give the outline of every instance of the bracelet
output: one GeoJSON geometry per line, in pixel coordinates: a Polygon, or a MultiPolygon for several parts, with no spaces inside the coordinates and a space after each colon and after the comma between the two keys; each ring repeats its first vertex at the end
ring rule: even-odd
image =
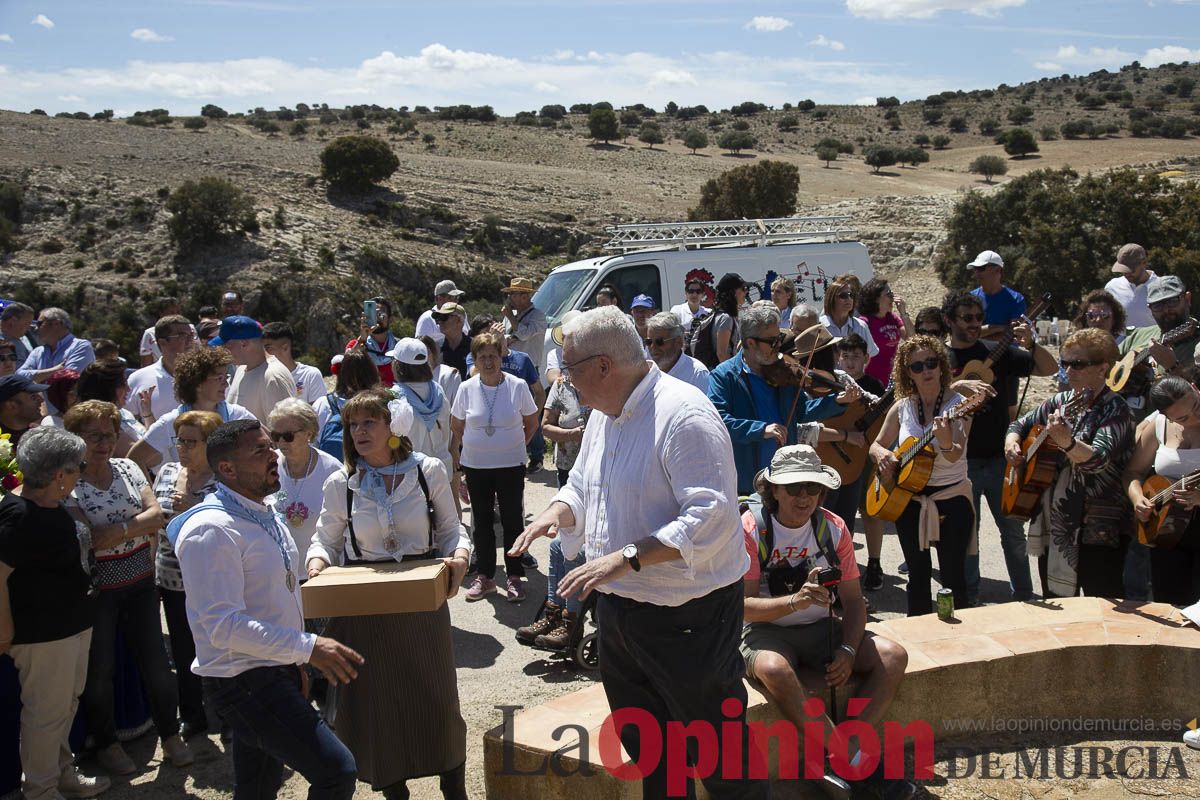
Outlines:
{"type": "Polygon", "coordinates": [[[845,430],[843,430],[843,437],[842,442],[848,442],[849,436],[849,431],[845,430]]]}
{"type": "Polygon", "coordinates": [[[945,453],[950,452],[954,450],[956,445],[952,443],[949,448],[942,448],[939,443],[938,450],[945,453]]]}
{"type": "Polygon", "coordinates": [[[796,593],[793,593],[789,598],[788,603],[788,607],[792,612],[796,612],[797,610],[795,606],[796,593]]]}
{"type": "Polygon", "coordinates": [[[1067,447],[1062,450],[1065,455],[1075,448],[1079,443],[1078,439],[1073,438],[1071,444],[1067,447]]]}
{"type": "Polygon", "coordinates": [[[852,658],[855,658],[857,654],[855,648],[847,644],[840,645],[840,649],[844,650],[850,654],[852,658]]]}

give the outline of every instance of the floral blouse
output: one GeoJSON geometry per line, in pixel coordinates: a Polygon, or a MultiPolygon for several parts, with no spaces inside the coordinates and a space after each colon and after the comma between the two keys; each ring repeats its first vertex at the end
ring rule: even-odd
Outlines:
{"type": "MultiPolygon", "coordinates": [[[[109,488],[101,490],[81,478],[70,495],[91,528],[127,522],[144,510],[140,492],[149,485],[139,467],[130,459],[108,459],[113,478],[109,488]]],[[[115,547],[96,550],[99,586],[103,589],[116,589],[135,584],[153,576],[153,535],[143,535],[124,541],[115,547]]]]}
{"type": "MultiPolygon", "coordinates": [[[[173,496],[177,479],[182,468],[180,462],[169,462],[159,468],[153,488],[154,493],[164,514],[164,530],[159,534],[157,552],[155,559],[155,582],[160,588],[173,591],[183,591],[184,587],[182,575],[177,556],[171,543],[165,534],[165,525],[175,514],[173,496]]],[[[213,477],[199,490],[192,493],[196,502],[202,500],[205,495],[216,490],[218,484],[213,477]]]]}

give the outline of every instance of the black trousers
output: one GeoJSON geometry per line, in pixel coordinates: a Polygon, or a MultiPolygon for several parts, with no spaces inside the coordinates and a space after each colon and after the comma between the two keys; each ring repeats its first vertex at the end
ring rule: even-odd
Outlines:
{"type": "Polygon", "coordinates": [[[185,592],[159,588],[159,596],[161,600],[167,625],[170,652],[175,670],[181,720],[201,729],[206,728],[206,716],[203,703],[201,678],[190,670],[196,655],[194,639],[187,619],[185,604],[186,597],[185,592]]]}
{"type": "Polygon", "coordinates": [[[1193,520],[1184,535],[1175,547],[1171,549],[1149,548],[1154,600],[1175,605],[1190,605],[1200,600],[1200,521],[1193,520]]]}
{"type": "MultiPolygon", "coordinates": [[[[479,576],[494,578],[497,563],[494,504],[498,501],[504,548],[506,553],[524,528],[523,497],[526,469],[524,464],[515,467],[488,469],[464,467],[474,521],[473,536],[479,576]]],[[[520,557],[514,558],[505,555],[504,560],[507,577],[524,577],[525,573],[520,557]]]]}
{"type": "MultiPolygon", "coordinates": [[[[970,607],[965,578],[965,563],[967,551],[974,527],[974,510],[970,499],[961,495],[936,502],[940,520],[940,540],[932,545],[937,550],[941,584],[953,591],[956,610],[970,607]]],[[[907,616],[925,615],[933,612],[932,591],[932,557],[930,551],[920,549],[919,524],[920,505],[915,501],[910,502],[896,522],[898,536],[909,570],[907,589],[907,616]]],[[[945,487],[931,487],[925,492],[933,494],[945,487]]]]}
{"type": "MultiPolygon", "coordinates": [[[[738,648],[743,622],[743,587],[741,581],[675,607],[643,603],[601,592],[596,605],[601,680],[611,709],[638,708],[648,712],[657,723],[660,737],[666,730],[666,722],[706,722],[717,732],[722,754],[729,746],[720,741],[721,723],[740,721],[742,776],[748,773],[749,736],[745,723],[746,688],[743,682],[744,662],[738,648]],[[740,718],[725,717],[720,708],[727,697],[740,701],[743,711],[740,718]]],[[[723,780],[720,763],[712,776],[702,780],[710,798],[750,798],[766,800],[769,783],[765,780],[723,780]]],[[[668,797],[665,736],[658,766],[643,779],[642,796],[648,800],[668,797]]],[[[621,742],[635,763],[642,751],[640,728],[627,724],[620,732],[621,742]]],[[[688,740],[688,763],[696,763],[695,740],[688,740]]],[[[687,798],[695,798],[694,784],[689,780],[686,785],[687,798]]]]}
{"type": "MultiPolygon", "coordinates": [[[[1130,540],[1122,537],[1120,546],[1116,548],[1081,544],[1078,549],[1077,586],[1076,594],[1082,594],[1091,597],[1120,598],[1124,596],[1124,570],[1126,554],[1130,540]]],[[[1038,566],[1044,598],[1058,596],[1048,590],[1047,581],[1048,556],[1044,554],[1038,557],[1038,566]]],[[[1161,601],[1157,585],[1154,586],[1155,599],[1161,601]]]]}

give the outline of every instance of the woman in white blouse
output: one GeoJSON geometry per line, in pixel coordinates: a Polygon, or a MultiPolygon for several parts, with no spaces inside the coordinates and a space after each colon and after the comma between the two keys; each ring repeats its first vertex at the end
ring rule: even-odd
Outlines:
{"type": "Polygon", "coordinates": [[[281,487],[275,495],[275,506],[286,522],[299,552],[306,552],[315,532],[323,498],[322,488],[326,479],[342,468],[342,463],[331,455],[316,448],[313,444],[319,433],[317,415],[309,404],[297,398],[287,398],[276,404],[268,417],[267,426],[272,442],[279,452],[279,476],[281,487]]]}
{"type": "Polygon", "coordinates": [[[852,333],[857,333],[867,344],[868,361],[879,353],[879,349],[872,336],[868,324],[855,315],[859,290],[859,286],[856,280],[848,280],[846,276],[842,276],[830,283],[823,300],[824,313],[820,317],[820,323],[826,327],[833,336],[843,338],[852,333]]]}
{"type": "MultiPolygon", "coordinates": [[[[407,798],[407,779],[439,774],[444,797],[465,798],[466,727],[459,706],[448,603],[436,611],[332,618],[325,633],[359,652],[374,669],[363,669],[353,683],[338,687],[335,702],[338,735],[355,756],[359,778],[389,798],[407,798]]],[[[408,403],[379,388],[363,391],[351,398],[343,408],[345,468],[326,479],[317,529],[307,553],[308,576],[314,577],[331,564],[441,558],[449,568],[449,597],[457,594],[470,559],[470,541],[456,514],[445,466],[437,459],[413,451],[408,435],[415,417],[408,403]]]]}

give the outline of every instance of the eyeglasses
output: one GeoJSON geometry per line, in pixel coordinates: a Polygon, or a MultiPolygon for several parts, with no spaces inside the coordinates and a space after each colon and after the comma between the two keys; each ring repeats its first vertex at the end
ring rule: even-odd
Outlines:
{"type": "Polygon", "coordinates": [[[1109,317],[1113,316],[1111,311],[1105,310],[1099,311],[1090,311],[1086,313],[1086,318],[1091,321],[1096,321],[1109,318],[1109,317]]]}
{"type": "Polygon", "coordinates": [[[773,349],[778,349],[782,346],[784,339],[784,334],[779,334],[771,338],[766,338],[754,336],[746,336],[745,339],[756,341],[769,346],[773,349]]]}
{"type": "Polygon", "coordinates": [[[919,335],[924,335],[939,338],[943,336],[943,332],[939,329],[928,329],[930,328],[922,329],[918,328],[915,332],[919,335]]]}
{"type": "Polygon", "coordinates": [[[8,354],[0,355],[0,361],[10,361],[15,362],[19,361],[18,355],[14,352],[8,354]]]}
{"type": "Polygon", "coordinates": [[[1064,369],[1083,369],[1106,363],[1106,362],[1099,360],[1073,359],[1072,360],[1060,359],[1059,364],[1064,369]]]}
{"type": "Polygon", "coordinates": [[[973,313],[975,314],[968,313],[956,315],[956,319],[962,322],[968,323],[977,322],[983,322],[985,317],[984,312],[973,313]]]}
{"type": "Polygon", "coordinates": [[[93,445],[105,443],[116,443],[118,436],[116,432],[109,433],[89,432],[81,436],[86,442],[93,445]]]}
{"type": "Polygon", "coordinates": [[[184,449],[190,449],[198,446],[204,443],[203,440],[197,439],[177,437],[172,437],[172,442],[177,450],[184,449]]]}
{"type": "Polygon", "coordinates": [[[782,486],[790,497],[800,497],[803,493],[811,497],[818,497],[825,489],[822,485],[814,483],[795,483],[782,486]]]}
{"type": "Polygon", "coordinates": [[[269,436],[272,441],[277,443],[281,441],[288,443],[293,443],[297,434],[300,432],[296,431],[270,431],[269,436]]]}
{"type": "Polygon", "coordinates": [[[657,347],[661,347],[679,337],[663,337],[643,338],[643,342],[646,347],[656,346],[657,347]]]}
{"type": "Polygon", "coordinates": [[[595,354],[578,360],[571,364],[563,363],[560,366],[560,373],[569,379],[570,372],[581,364],[599,357],[604,354],[595,354]]]}
{"type": "Polygon", "coordinates": [[[1168,307],[1174,305],[1181,299],[1182,295],[1178,295],[1178,296],[1154,302],[1149,303],[1148,306],[1151,311],[1168,307]]]}
{"type": "Polygon", "coordinates": [[[940,359],[936,357],[930,357],[920,361],[915,361],[909,364],[909,370],[915,374],[919,374],[927,369],[932,370],[940,369],[940,359]]]}

